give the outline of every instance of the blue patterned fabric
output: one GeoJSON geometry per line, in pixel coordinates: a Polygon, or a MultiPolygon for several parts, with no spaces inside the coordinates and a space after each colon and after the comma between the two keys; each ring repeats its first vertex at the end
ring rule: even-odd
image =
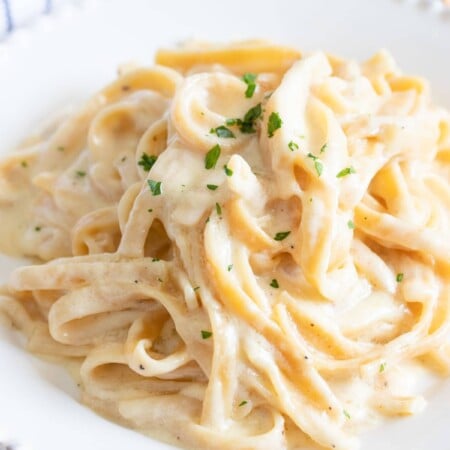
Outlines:
{"type": "Polygon", "coordinates": [[[64,2],[69,0],[0,0],[0,40],[6,37],[16,29],[22,26],[30,23],[41,14],[50,14],[55,7],[64,2]]]}

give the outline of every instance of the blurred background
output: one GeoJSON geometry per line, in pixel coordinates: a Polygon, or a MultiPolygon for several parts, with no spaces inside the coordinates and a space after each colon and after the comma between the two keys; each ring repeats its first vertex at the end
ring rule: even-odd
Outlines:
{"type": "Polygon", "coordinates": [[[40,15],[50,14],[54,9],[58,9],[65,3],[74,3],[76,0],[0,0],[0,39],[4,38],[14,30],[20,27],[31,23],[34,19],[40,15]]]}
{"type": "MultiPolygon", "coordinates": [[[[32,23],[38,17],[42,15],[48,15],[55,11],[59,10],[65,4],[76,4],[92,2],[96,0],[4,0],[0,0],[0,40],[4,39],[15,30],[32,23]]],[[[450,7],[450,0],[396,0],[416,4],[439,9],[450,7]]],[[[129,0],[123,0],[124,6],[127,4],[129,0]]],[[[338,0],[329,0],[332,1],[340,1],[338,0]]]]}

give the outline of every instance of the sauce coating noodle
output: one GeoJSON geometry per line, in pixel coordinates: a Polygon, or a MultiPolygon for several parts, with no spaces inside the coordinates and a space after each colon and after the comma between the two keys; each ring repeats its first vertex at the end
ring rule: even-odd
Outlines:
{"type": "Polygon", "coordinates": [[[423,372],[436,371],[447,376],[450,369],[450,156],[450,113],[431,104],[427,82],[401,73],[389,53],[381,51],[362,64],[319,53],[308,55],[259,40],[222,46],[193,44],[182,49],[158,51],[154,68],[124,68],[116,80],[97,94],[80,110],[0,161],[0,244],[3,251],[41,259],[47,263],[16,269],[1,297],[0,308],[28,337],[30,351],[78,364],[83,402],[109,417],[189,449],[296,449],[316,447],[345,450],[358,448],[357,432],[385,417],[414,414],[425,406],[414,384],[423,372]]]}

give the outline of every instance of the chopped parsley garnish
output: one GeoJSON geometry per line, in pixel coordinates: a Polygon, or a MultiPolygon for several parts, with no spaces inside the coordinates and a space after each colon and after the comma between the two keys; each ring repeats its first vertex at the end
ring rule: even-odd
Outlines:
{"type": "Polygon", "coordinates": [[[317,173],[319,177],[321,176],[323,169],[323,165],[321,161],[319,160],[315,160],[314,162],[314,166],[317,173]]]}
{"type": "Polygon", "coordinates": [[[231,118],[232,119],[228,119],[225,121],[226,125],[231,126],[239,125],[243,122],[242,121],[241,119],[231,118]]]}
{"type": "Polygon", "coordinates": [[[351,220],[350,219],[347,223],[348,228],[350,229],[354,229],[355,227],[355,225],[353,221],[351,220]]]}
{"type": "Polygon", "coordinates": [[[319,158],[312,154],[313,153],[308,153],[307,156],[312,159],[313,159],[315,169],[319,177],[320,177],[323,171],[323,165],[319,158]]]}
{"type": "Polygon", "coordinates": [[[28,165],[27,161],[22,161],[21,164],[21,166],[25,168],[29,166],[28,165]]]}
{"type": "Polygon", "coordinates": [[[270,284],[271,287],[275,288],[279,288],[279,284],[277,280],[278,279],[272,279],[272,280],[270,284]]]}
{"type": "Polygon", "coordinates": [[[139,368],[140,370],[144,370],[146,368],[141,364],[140,363],[139,368]]]}
{"type": "Polygon", "coordinates": [[[147,181],[149,188],[152,193],[153,196],[156,196],[161,195],[161,186],[162,182],[149,179],[147,181]]]}
{"type": "Polygon", "coordinates": [[[238,406],[239,407],[241,407],[247,404],[248,402],[245,400],[243,400],[243,402],[242,400],[238,406]]]}
{"type": "Polygon", "coordinates": [[[37,232],[41,231],[42,227],[41,229],[41,226],[37,226],[33,229],[37,232]]]}
{"type": "Polygon", "coordinates": [[[229,169],[227,165],[223,165],[225,166],[223,167],[226,175],[229,176],[229,177],[233,175],[233,170],[229,169]]]}
{"type": "Polygon", "coordinates": [[[268,126],[267,130],[269,138],[273,137],[276,130],[282,127],[282,120],[277,112],[272,112],[269,117],[268,122],[268,126]]]}
{"type": "Polygon", "coordinates": [[[224,126],[218,126],[220,127],[212,128],[211,127],[210,133],[212,134],[216,134],[218,137],[223,138],[235,138],[235,136],[233,132],[228,128],[224,126]]]}
{"type": "Polygon", "coordinates": [[[278,241],[282,241],[283,240],[290,235],[291,231],[284,231],[282,232],[277,232],[274,237],[274,240],[278,241]]]}
{"type": "Polygon", "coordinates": [[[240,131],[244,133],[252,133],[256,131],[254,128],[254,123],[257,119],[261,117],[262,113],[262,108],[261,103],[260,103],[255,106],[249,109],[245,115],[241,125],[240,126],[240,131]]]}
{"type": "Polygon", "coordinates": [[[249,109],[246,113],[243,119],[236,118],[228,119],[226,121],[226,125],[232,126],[236,125],[242,133],[252,133],[256,132],[255,125],[256,120],[261,117],[262,113],[262,109],[261,102],[255,106],[249,109]]]}
{"type": "Polygon", "coordinates": [[[227,266],[227,271],[230,272],[232,270],[233,266],[233,264],[231,264],[227,266]]]}
{"type": "Polygon", "coordinates": [[[221,149],[219,145],[217,144],[209,150],[205,156],[205,168],[209,170],[209,169],[213,169],[216,165],[221,153],[221,149]]]}
{"type": "Polygon", "coordinates": [[[195,291],[196,291],[200,289],[200,286],[197,286],[192,289],[195,291]]]}
{"type": "Polygon", "coordinates": [[[299,149],[299,145],[293,141],[290,141],[288,145],[289,149],[292,151],[298,150],[299,149]]]}
{"type": "Polygon", "coordinates": [[[343,413],[347,419],[351,419],[351,417],[349,413],[345,410],[343,410],[343,413]]]}
{"type": "Polygon", "coordinates": [[[326,143],[321,147],[320,152],[320,153],[324,153],[326,150],[328,146],[328,144],[326,143]]]}
{"type": "Polygon", "coordinates": [[[404,278],[404,274],[402,273],[398,273],[396,276],[396,281],[398,282],[402,282],[404,278]]]}
{"type": "Polygon", "coordinates": [[[386,362],[385,362],[381,364],[380,363],[379,369],[379,373],[381,373],[385,371],[386,366],[386,362]]]}
{"type": "Polygon", "coordinates": [[[158,258],[152,258],[152,262],[157,262],[161,260],[158,258]]]}
{"type": "Polygon", "coordinates": [[[64,152],[65,148],[64,146],[59,146],[58,145],[57,150],[62,152],[63,150],[64,152]]]}
{"type": "Polygon", "coordinates": [[[217,189],[218,187],[218,185],[210,184],[208,184],[206,185],[208,189],[213,191],[217,189]]]}
{"type": "Polygon", "coordinates": [[[207,339],[211,337],[213,333],[211,331],[201,330],[201,335],[202,339],[207,339]]]}
{"type": "Polygon", "coordinates": [[[86,176],[86,172],[84,171],[76,171],[76,173],[77,177],[82,178],[86,176]]]}
{"type": "Polygon", "coordinates": [[[141,156],[140,161],[139,159],[138,165],[142,167],[144,171],[149,172],[155,163],[158,157],[155,155],[148,155],[148,154],[144,152],[141,156]]]}
{"type": "Polygon", "coordinates": [[[249,73],[245,73],[242,78],[245,83],[247,84],[247,88],[245,94],[246,98],[251,98],[253,95],[256,88],[256,81],[257,75],[255,74],[249,73]]]}
{"type": "Polygon", "coordinates": [[[219,203],[216,203],[215,205],[217,214],[218,214],[220,217],[222,213],[222,209],[219,203]]]}
{"type": "Polygon", "coordinates": [[[347,175],[356,173],[355,169],[351,166],[343,169],[336,175],[337,178],[341,178],[347,176],[347,175]]]}
{"type": "Polygon", "coordinates": [[[149,213],[153,212],[153,209],[151,208],[147,210],[149,213]]]}

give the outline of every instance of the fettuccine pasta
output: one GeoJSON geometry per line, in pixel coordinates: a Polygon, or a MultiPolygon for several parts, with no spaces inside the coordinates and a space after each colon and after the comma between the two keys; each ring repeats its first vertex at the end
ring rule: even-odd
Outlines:
{"type": "Polygon", "coordinates": [[[362,64],[321,53],[306,54],[258,40],[222,46],[194,42],[176,50],[159,50],[154,67],[122,66],[118,78],[77,111],[48,126],[0,162],[0,238],[3,251],[44,261],[15,270],[2,292],[0,308],[28,338],[29,350],[70,363],[79,383],[83,402],[110,418],[183,447],[195,449],[357,449],[359,432],[385,417],[415,414],[426,404],[414,383],[427,373],[450,373],[450,113],[431,104],[427,82],[402,73],[388,53],[381,51],[362,64]]]}

